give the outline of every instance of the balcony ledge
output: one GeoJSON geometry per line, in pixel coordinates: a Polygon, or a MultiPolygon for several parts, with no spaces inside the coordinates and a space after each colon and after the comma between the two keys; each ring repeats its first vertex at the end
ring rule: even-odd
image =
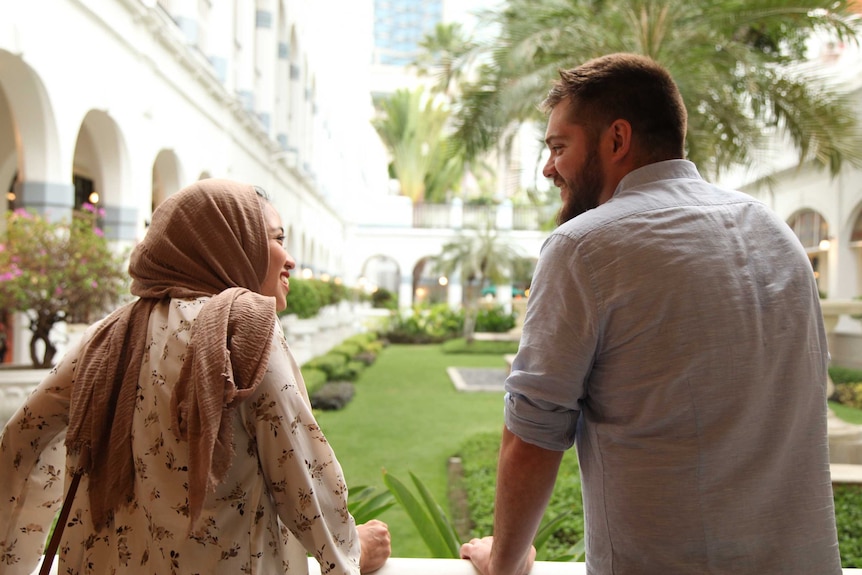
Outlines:
{"type": "MultiPolygon", "coordinates": [[[[374,575],[477,575],[477,571],[473,567],[471,563],[465,560],[455,559],[399,558],[390,558],[380,570],[376,571],[374,575]]],[[[530,575],[582,575],[586,574],[585,562],[536,562],[530,575]]],[[[315,559],[309,558],[309,575],[320,575],[320,569],[315,559]]],[[[862,574],[862,569],[843,569],[845,575],[862,574]]]]}

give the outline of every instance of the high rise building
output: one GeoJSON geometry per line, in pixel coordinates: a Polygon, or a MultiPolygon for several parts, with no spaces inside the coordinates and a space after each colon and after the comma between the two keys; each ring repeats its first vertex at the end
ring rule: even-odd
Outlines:
{"type": "Polygon", "coordinates": [[[418,53],[419,44],[425,35],[433,30],[436,25],[443,20],[443,0],[374,0],[374,48],[373,63],[387,66],[406,66],[412,62],[418,53]]]}

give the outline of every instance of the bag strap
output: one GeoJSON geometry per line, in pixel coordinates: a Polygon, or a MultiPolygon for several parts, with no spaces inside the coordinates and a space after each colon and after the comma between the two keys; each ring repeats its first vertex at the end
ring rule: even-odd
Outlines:
{"type": "Polygon", "coordinates": [[[49,575],[56,554],[59,547],[63,531],[67,522],[82,473],[82,469],[78,469],[73,475],[69,489],[64,500],[63,505],[51,536],[39,574],[40,575],[49,575]]]}

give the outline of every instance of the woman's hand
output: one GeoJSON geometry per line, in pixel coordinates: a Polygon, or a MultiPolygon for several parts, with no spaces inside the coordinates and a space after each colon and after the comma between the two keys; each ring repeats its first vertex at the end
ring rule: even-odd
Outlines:
{"type": "Polygon", "coordinates": [[[359,537],[361,550],[360,559],[360,572],[363,574],[371,573],[381,568],[390,555],[391,551],[390,533],[386,524],[378,520],[371,520],[366,523],[357,526],[359,537]]]}

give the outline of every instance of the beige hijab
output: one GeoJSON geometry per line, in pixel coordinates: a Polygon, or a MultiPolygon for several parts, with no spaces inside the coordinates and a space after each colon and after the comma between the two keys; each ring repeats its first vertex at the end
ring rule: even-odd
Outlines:
{"type": "Polygon", "coordinates": [[[172,429],[179,438],[189,442],[189,502],[190,530],[199,516],[206,496],[223,478],[233,457],[232,428],[228,415],[230,409],[251,394],[262,379],[269,360],[270,340],[275,320],[275,299],[258,294],[269,263],[268,239],[260,199],[252,186],[225,180],[203,179],[171,196],[157,208],[145,238],[132,252],[129,269],[132,280],[131,292],[140,299],[115,311],[99,325],[79,356],[71,399],[69,428],[65,444],[71,453],[78,453],[81,468],[89,474],[89,493],[93,522],[100,531],[117,508],[133,499],[134,469],[131,441],[133,416],[150,312],[161,299],[212,296],[200,311],[191,331],[189,346],[172,401],[172,429]]]}

